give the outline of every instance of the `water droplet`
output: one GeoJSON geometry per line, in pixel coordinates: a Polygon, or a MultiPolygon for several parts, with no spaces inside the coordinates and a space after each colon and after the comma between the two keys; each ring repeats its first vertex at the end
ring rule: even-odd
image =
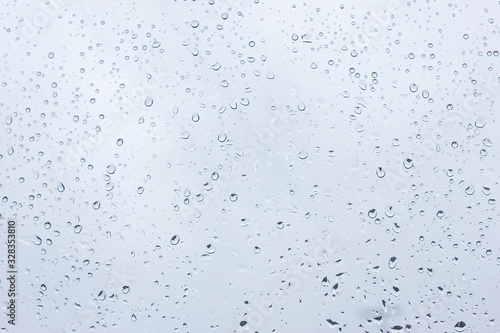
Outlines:
{"type": "Polygon", "coordinates": [[[326,277],[325,276],[322,280],[322,286],[328,287],[330,284],[330,282],[328,278],[326,277]]]}
{"type": "Polygon", "coordinates": [[[395,213],[395,211],[392,205],[389,205],[385,207],[385,212],[386,216],[390,218],[394,217],[395,213]]]}
{"type": "Polygon", "coordinates": [[[99,200],[98,200],[94,202],[92,206],[94,210],[98,210],[100,208],[100,204],[101,205],[99,200]]]}
{"type": "Polygon", "coordinates": [[[135,314],[132,314],[131,316],[131,320],[134,322],[138,321],[137,320],[137,318],[135,314]]]}
{"type": "Polygon", "coordinates": [[[224,133],[222,133],[218,135],[218,141],[221,142],[225,142],[227,138],[227,135],[224,133]]]}
{"type": "Polygon", "coordinates": [[[458,142],[454,141],[451,143],[452,148],[457,148],[458,146],[458,142]]]}
{"type": "Polygon", "coordinates": [[[394,269],[396,267],[397,263],[397,258],[393,256],[389,260],[388,265],[390,269],[394,269]]]}
{"type": "Polygon", "coordinates": [[[373,219],[374,218],[377,216],[377,213],[376,209],[372,209],[368,211],[368,216],[373,219]]]}
{"type": "Polygon", "coordinates": [[[140,187],[137,189],[137,193],[141,195],[141,193],[142,195],[144,191],[144,187],[140,186],[142,187],[140,187]]]}
{"type": "Polygon", "coordinates": [[[53,59],[54,57],[54,52],[49,52],[48,57],[49,59],[53,59]]]}
{"type": "Polygon", "coordinates": [[[238,198],[237,194],[233,193],[230,195],[230,200],[233,202],[235,202],[238,198]]]}
{"type": "Polygon", "coordinates": [[[304,150],[302,150],[298,153],[298,157],[301,159],[306,159],[308,157],[308,153],[304,150]]]}
{"type": "Polygon", "coordinates": [[[38,236],[34,236],[36,237],[34,241],[33,239],[33,243],[36,245],[41,245],[42,243],[42,239],[38,236]]]}
{"type": "Polygon", "coordinates": [[[207,244],[206,248],[207,250],[205,251],[209,254],[211,254],[215,253],[216,250],[214,245],[210,244],[207,244]]]}
{"type": "Polygon", "coordinates": [[[101,290],[98,295],[97,298],[100,301],[104,301],[106,297],[106,292],[103,290],[101,290]]]}
{"type": "Polygon", "coordinates": [[[172,236],[170,240],[170,242],[172,245],[176,245],[178,244],[180,240],[180,236],[176,234],[172,236]]]}
{"type": "Polygon", "coordinates": [[[192,26],[190,27],[197,28],[199,26],[199,22],[196,20],[192,20],[190,24],[192,26]]]}
{"type": "Polygon", "coordinates": [[[40,288],[42,291],[46,291],[47,289],[46,285],[45,284],[41,284],[40,288]]]}
{"type": "Polygon", "coordinates": [[[200,117],[198,113],[194,113],[192,116],[192,121],[194,122],[198,122],[200,119],[200,117]]]}
{"type": "Polygon", "coordinates": [[[439,210],[436,214],[437,217],[439,218],[443,218],[445,214],[442,210],[439,210]]]}
{"type": "Polygon", "coordinates": [[[466,326],[465,322],[461,321],[457,322],[455,326],[455,330],[458,332],[462,332],[464,331],[466,326]]]}
{"type": "Polygon", "coordinates": [[[116,142],[116,143],[118,146],[122,146],[123,144],[123,139],[119,138],[116,142]]]}
{"type": "Polygon", "coordinates": [[[280,221],[279,220],[276,225],[278,229],[283,229],[284,227],[284,222],[280,221]]]}
{"type": "Polygon", "coordinates": [[[75,225],[74,227],[74,231],[77,235],[78,234],[82,231],[82,226],[80,225],[75,225]]]}
{"type": "Polygon", "coordinates": [[[403,161],[404,168],[409,169],[413,167],[414,165],[414,163],[412,159],[408,158],[403,161]]]}
{"type": "Polygon", "coordinates": [[[255,254],[259,254],[261,251],[260,247],[256,246],[254,248],[254,252],[255,254]]]}
{"type": "Polygon", "coordinates": [[[465,192],[467,195],[471,195],[475,193],[475,189],[474,185],[472,185],[468,186],[465,190],[465,192]]]}
{"type": "Polygon", "coordinates": [[[122,287],[122,291],[124,294],[128,294],[130,290],[130,287],[126,285],[122,287]]]}
{"type": "Polygon", "coordinates": [[[410,84],[409,88],[411,92],[417,92],[418,90],[418,86],[416,84],[412,83],[413,84],[410,84]]]}
{"type": "Polygon", "coordinates": [[[376,171],[376,175],[380,178],[383,178],[386,174],[385,170],[381,167],[378,167],[376,171]]]}
{"type": "Polygon", "coordinates": [[[106,167],[106,171],[110,174],[114,174],[116,170],[116,166],[114,164],[110,164],[106,167]]]}

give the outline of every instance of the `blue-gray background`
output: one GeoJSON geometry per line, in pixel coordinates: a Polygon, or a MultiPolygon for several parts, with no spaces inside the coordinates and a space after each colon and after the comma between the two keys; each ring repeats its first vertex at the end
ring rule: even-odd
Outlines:
{"type": "MultiPolygon", "coordinates": [[[[18,326],[13,330],[2,315],[0,325],[4,332],[331,332],[409,331],[414,332],[498,332],[500,255],[497,200],[499,187],[497,100],[499,93],[499,2],[452,3],[432,1],[217,1],[49,1],[1,1],[0,180],[2,236],[7,218],[15,218],[19,225],[18,326]]],[[[1,273],[2,300],[6,302],[5,273],[1,273]]],[[[4,243],[1,264],[6,268],[4,243]]]]}

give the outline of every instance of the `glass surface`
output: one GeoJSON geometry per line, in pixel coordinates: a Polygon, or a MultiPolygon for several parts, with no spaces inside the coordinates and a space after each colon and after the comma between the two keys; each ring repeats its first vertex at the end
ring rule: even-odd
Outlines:
{"type": "Polygon", "coordinates": [[[500,332],[500,237],[498,208],[499,178],[500,8],[499,1],[299,1],[269,0],[135,1],[1,0],[0,131],[1,332],[267,332],[288,333],[361,332],[500,332]],[[8,223],[16,221],[16,273],[8,273],[8,223]],[[11,298],[16,303],[15,326],[9,323],[11,298]],[[8,296],[11,275],[15,275],[15,297],[8,296]]]}

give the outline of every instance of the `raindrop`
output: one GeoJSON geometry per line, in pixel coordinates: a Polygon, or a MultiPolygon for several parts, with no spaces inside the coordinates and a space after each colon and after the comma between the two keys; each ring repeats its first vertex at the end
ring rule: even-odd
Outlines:
{"type": "Polygon", "coordinates": [[[75,225],[74,227],[74,231],[77,235],[78,234],[82,231],[82,226],[80,225],[75,225]]]}
{"type": "Polygon", "coordinates": [[[299,158],[302,159],[306,159],[308,157],[308,153],[304,150],[301,150],[298,155],[299,158]]]}
{"type": "Polygon", "coordinates": [[[131,320],[134,322],[138,321],[137,320],[137,318],[135,314],[132,314],[131,316],[131,320]]]}
{"type": "Polygon", "coordinates": [[[410,84],[409,88],[411,92],[417,92],[418,90],[418,86],[416,84],[412,83],[413,84],[410,84]]]}
{"type": "Polygon", "coordinates": [[[279,220],[276,225],[278,229],[283,229],[284,227],[284,222],[280,221],[279,220]]]}
{"type": "Polygon", "coordinates": [[[377,213],[376,209],[372,209],[368,211],[368,216],[373,219],[374,218],[377,216],[377,213]]]}
{"type": "Polygon", "coordinates": [[[376,175],[380,178],[383,178],[386,174],[385,170],[381,167],[378,167],[376,171],[376,175]]]}
{"type": "Polygon", "coordinates": [[[104,301],[106,297],[106,292],[103,290],[101,290],[98,295],[97,298],[100,301],[104,301]]]}
{"type": "Polygon", "coordinates": [[[153,98],[151,97],[147,97],[145,101],[145,106],[147,107],[151,107],[153,104],[153,98]]]}
{"type": "Polygon", "coordinates": [[[64,193],[65,188],[64,184],[61,182],[57,185],[57,190],[62,193],[63,191],[64,193]]]}
{"type": "Polygon", "coordinates": [[[393,256],[393,257],[390,258],[388,264],[390,269],[394,269],[396,267],[397,263],[397,258],[393,256]]]}
{"type": "Polygon", "coordinates": [[[455,330],[458,332],[463,332],[465,330],[466,324],[462,321],[460,321],[455,324],[455,330]]]}
{"type": "Polygon", "coordinates": [[[237,194],[233,193],[230,195],[230,200],[233,202],[235,202],[238,198],[237,194]]]}
{"type": "Polygon", "coordinates": [[[414,165],[414,163],[412,159],[408,158],[403,161],[404,168],[409,169],[413,167],[414,165]]]}
{"type": "Polygon", "coordinates": [[[116,170],[116,166],[114,164],[110,164],[106,167],[106,171],[110,174],[114,174],[116,170]]]}
{"type": "Polygon", "coordinates": [[[221,142],[225,142],[227,138],[227,135],[224,133],[222,133],[218,135],[218,141],[221,142]]]}
{"type": "Polygon", "coordinates": [[[175,235],[171,237],[170,242],[172,245],[176,245],[178,244],[180,240],[180,236],[176,234],[175,235]]]}
{"type": "Polygon", "coordinates": [[[130,290],[130,287],[126,285],[122,287],[122,291],[124,294],[128,294],[130,290]]]}
{"type": "Polygon", "coordinates": [[[467,195],[471,195],[475,193],[475,190],[474,185],[472,185],[468,186],[465,190],[465,192],[467,195]]]}
{"type": "Polygon", "coordinates": [[[395,213],[394,209],[392,205],[389,205],[385,207],[385,212],[386,216],[390,218],[394,217],[395,213]]]}
{"type": "Polygon", "coordinates": [[[192,26],[190,27],[197,28],[199,26],[199,22],[195,20],[192,20],[190,24],[192,26]]]}
{"type": "Polygon", "coordinates": [[[445,214],[442,210],[439,210],[436,214],[437,217],[439,218],[443,218],[445,214]]]}
{"type": "Polygon", "coordinates": [[[41,245],[42,243],[42,239],[38,236],[36,236],[35,240],[32,242],[36,245],[41,245]]]}
{"type": "Polygon", "coordinates": [[[208,250],[206,251],[208,254],[212,254],[215,253],[215,246],[214,246],[211,244],[207,244],[206,249],[208,250]]]}
{"type": "Polygon", "coordinates": [[[137,193],[141,195],[141,193],[142,195],[144,191],[144,187],[140,186],[142,187],[140,187],[137,189],[137,193]]]}
{"type": "Polygon", "coordinates": [[[119,138],[116,142],[116,143],[118,146],[122,146],[123,144],[123,139],[119,138]]]}
{"type": "Polygon", "coordinates": [[[98,200],[96,201],[92,204],[92,206],[94,210],[98,210],[100,207],[100,201],[98,200]]]}

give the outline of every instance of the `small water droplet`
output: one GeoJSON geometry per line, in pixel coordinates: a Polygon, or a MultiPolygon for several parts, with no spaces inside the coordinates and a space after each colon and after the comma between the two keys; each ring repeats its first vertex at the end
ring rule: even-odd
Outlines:
{"type": "Polygon", "coordinates": [[[276,225],[278,229],[283,229],[284,227],[284,222],[282,221],[278,221],[276,225]]]}
{"type": "Polygon", "coordinates": [[[77,235],[78,234],[82,231],[82,226],[80,225],[75,225],[74,227],[74,231],[77,235]]]}
{"type": "Polygon", "coordinates": [[[230,200],[233,202],[234,202],[238,199],[238,195],[234,193],[233,192],[230,196],[230,200]]]}
{"type": "Polygon", "coordinates": [[[180,240],[180,236],[176,234],[172,236],[170,240],[170,242],[172,245],[176,245],[178,244],[180,240]]]}
{"type": "Polygon", "coordinates": [[[106,292],[103,290],[101,290],[98,295],[97,298],[100,301],[104,301],[106,297],[106,292]]]}
{"type": "Polygon", "coordinates": [[[110,164],[106,167],[106,171],[110,174],[114,174],[116,170],[116,166],[114,164],[110,164]]]}
{"type": "Polygon", "coordinates": [[[124,294],[128,294],[130,290],[130,287],[126,285],[122,287],[122,291],[124,294]]]}
{"type": "Polygon", "coordinates": [[[475,190],[474,185],[469,185],[465,190],[465,192],[467,195],[471,195],[475,193],[475,190]]]}
{"type": "Polygon", "coordinates": [[[409,169],[413,167],[414,165],[414,163],[412,159],[408,158],[403,161],[404,168],[409,169]]]}
{"type": "Polygon", "coordinates": [[[34,241],[33,239],[33,243],[36,245],[41,245],[42,243],[42,239],[38,236],[34,236],[36,237],[34,241]]]}
{"type": "Polygon", "coordinates": [[[306,159],[308,157],[308,153],[304,150],[301,150],[298,155],[299,158],[302,159],[306,159]]]}
{"type": "Polygon", "coordinates": [[[94,210],[98,210],[100,208],[100,204],[101,205],[99,200],[95,201],[92,205],[92,206],[94,210]]]}
{"type": "Polygon", "coordinates": [[[458,332],[462,332],[464,331],[466,326],[465,322],[461,321],[457,322],[455,326],[455,330],[458,332]]]}
{"type": "Polygon", "coordinates": [[[386,174],[385,170],[381,167],[378,167],[376,171],[376,175],[380,178],[383,178],[386,174]]]}
{"type": "Polygon", "coordinates": [[[148,96],[145,101],[145,106],[147,107],[151,107],[153,104],[153,98],[148,96]]]}
{"type": "Polygon", "coordinates": [[[390,258],[388,264],[390,269],[394,269],[396,267],[397,263],[397,258],[393,256],[393,257],[390,258]]]}

